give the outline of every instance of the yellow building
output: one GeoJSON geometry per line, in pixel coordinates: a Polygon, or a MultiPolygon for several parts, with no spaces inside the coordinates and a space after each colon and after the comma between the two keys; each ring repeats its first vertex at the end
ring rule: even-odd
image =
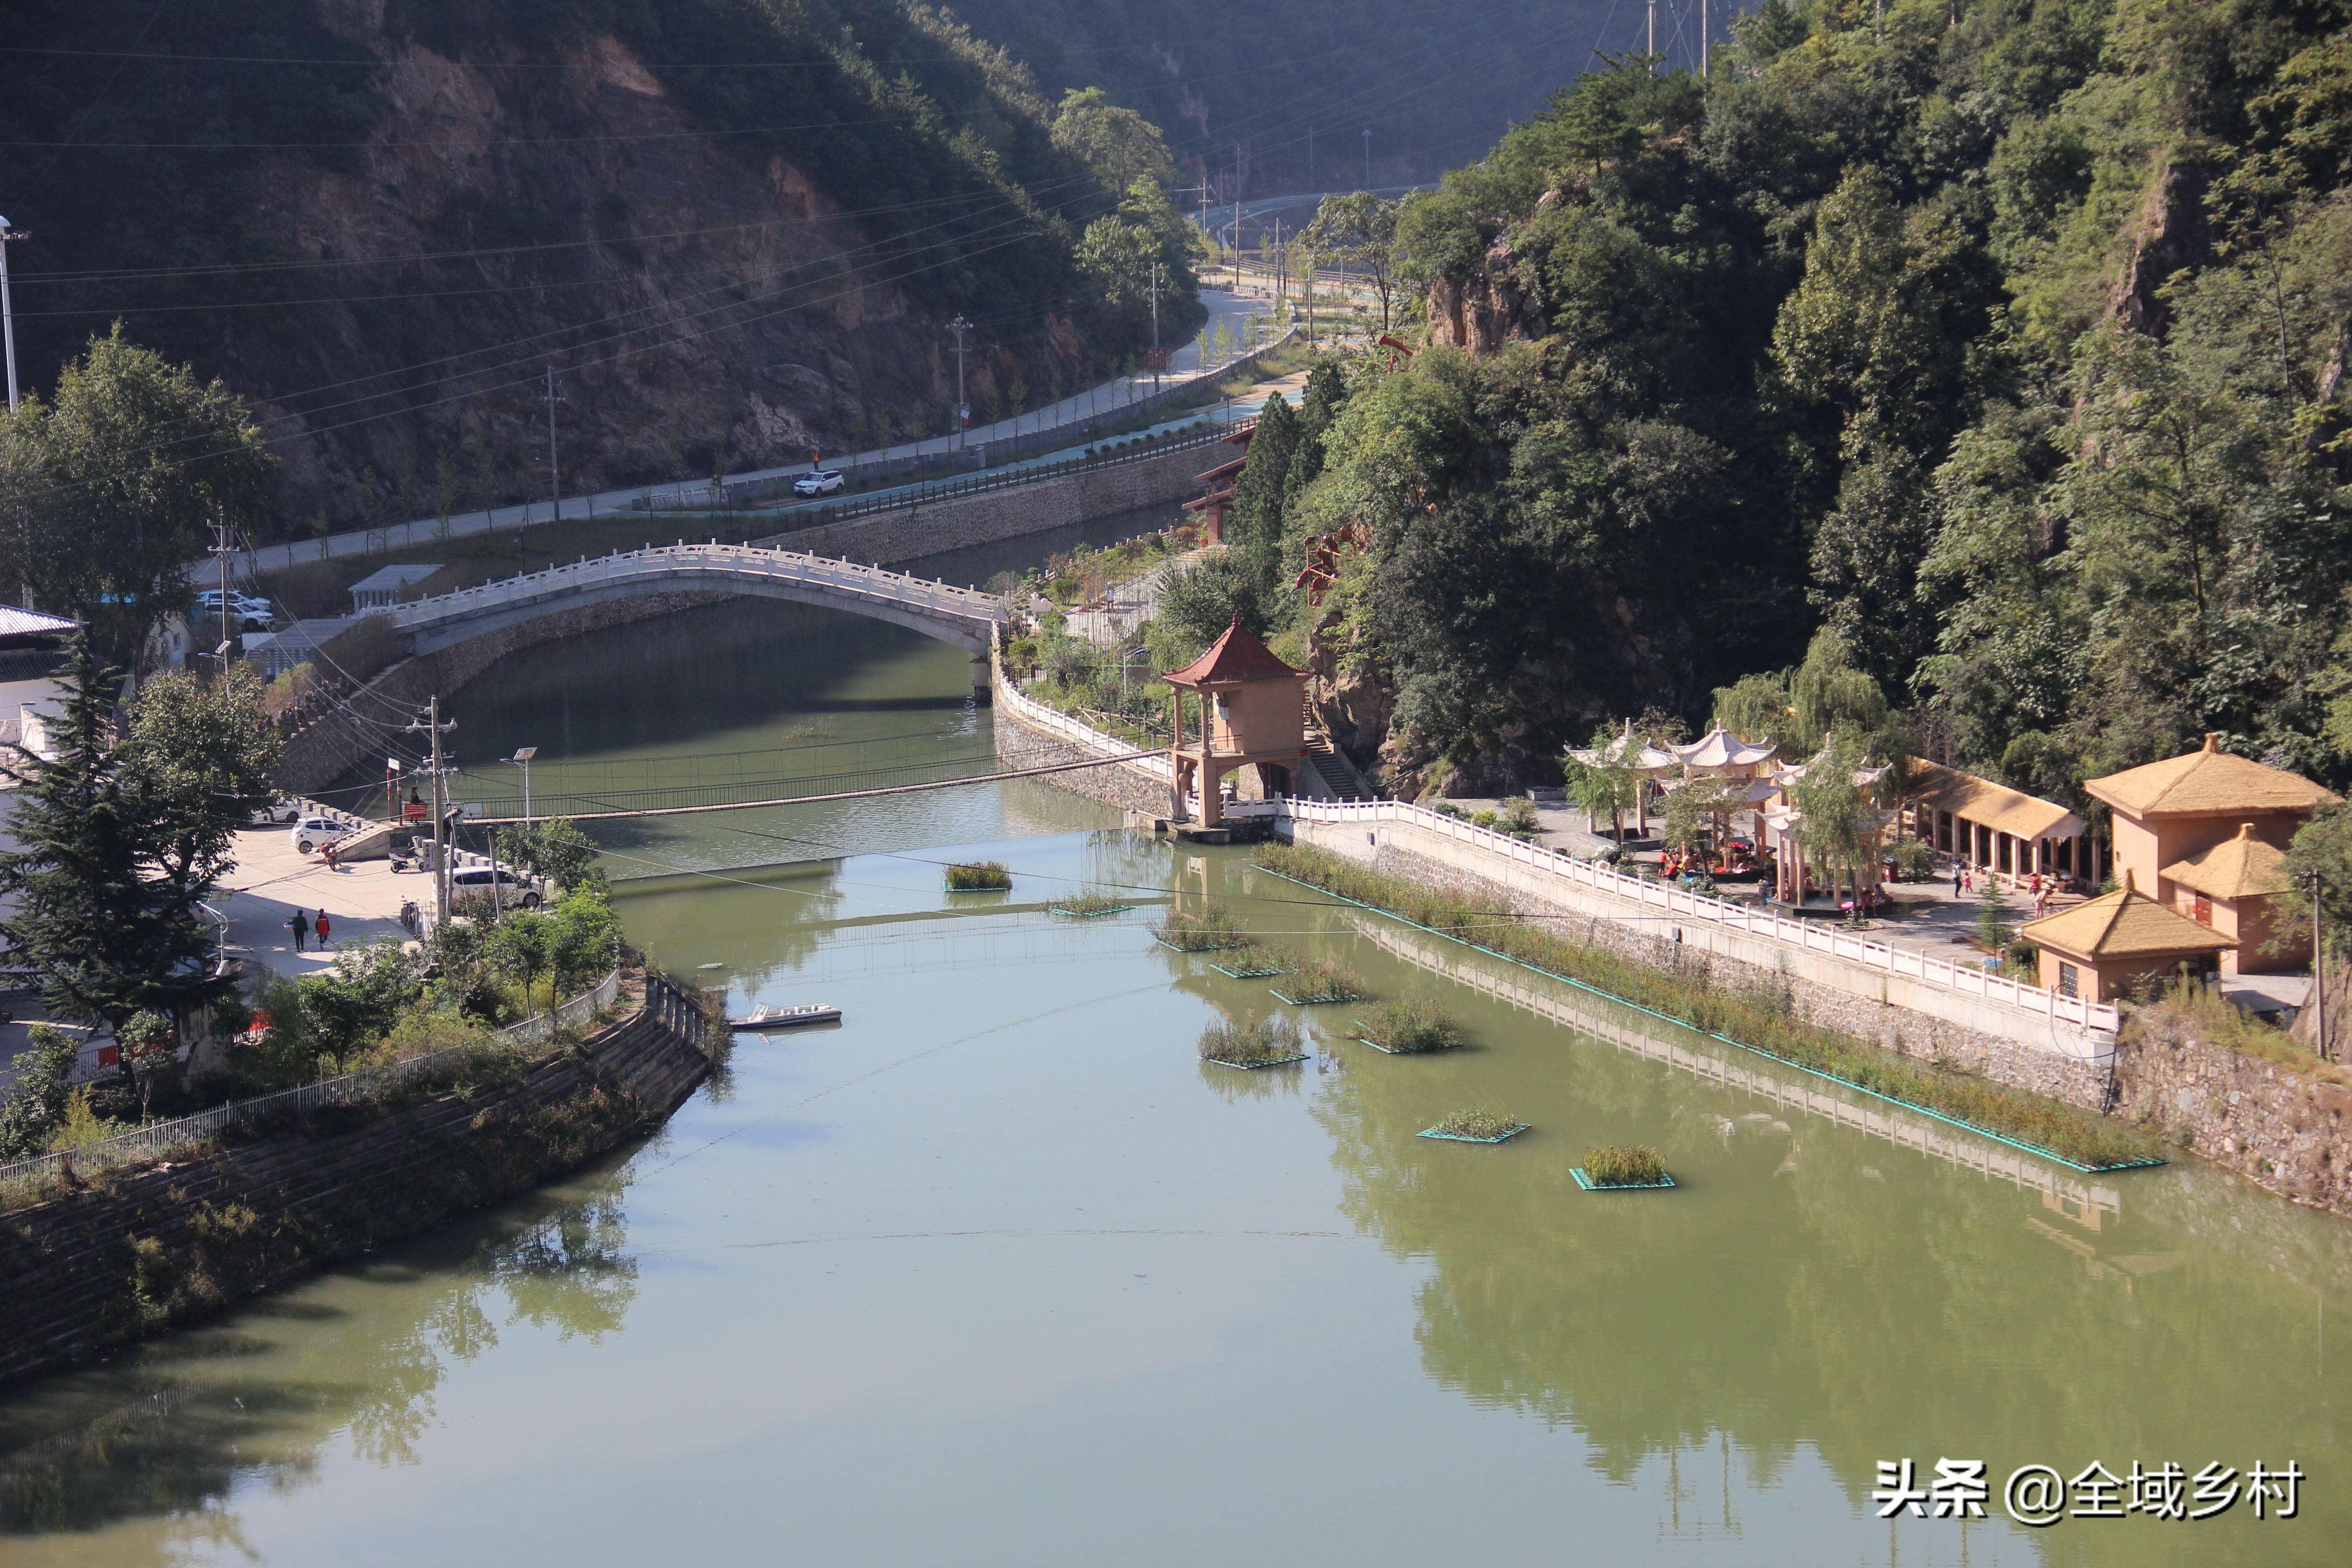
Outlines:
{"type": "Polygon", "coordinates": [[[2174,890],[2174,909],[2239,943],[2224,966],[2236,973],[2298,972],[2309,966],[2312,954],[2308,931],[2284,917],[2275,906],[2276,896],[2289,889],[2283,852],[2256,837],[2252,822],[2245,822],[2234,837],[2163,868],[2164,883],[2174,890]]]}
{"type": "Polygon", "coordinates": [[[2271,900],[2285,888],[2280,854],[2319,807],[2341,803],[2339,796],[2292,773],[2220,751],[2216,735],[2208,734],[2202,749],[2085,783],[2086,793],[2112,807],[2114,873],[2154,892],[2156,900],[2240,942],[2236,967],[2247,970],[2301,969],[2309,963],[2308,942],[2284,955],[2262,952],[2275,930],[2271,900]]]}
{"type": "Polygon", "coordinates": [[[2104,1003],[2116,999],[2133,981],[2149,976],[2170,979],[2186,965],[2190,975],[2210,983],[2219,979],[2221,958],[2236,942],[2137,891],[2127,870],[2124,888],[2023,926],[2019,934],[2040,948],[2040,983],[2062,995],[2104,1003]]]}

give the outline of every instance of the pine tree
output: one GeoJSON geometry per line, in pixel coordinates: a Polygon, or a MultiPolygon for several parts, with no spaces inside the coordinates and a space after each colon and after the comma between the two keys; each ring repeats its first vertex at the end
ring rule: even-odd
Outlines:
{"type": "Polygon", "coordinates": [[[1252,436],[1246,463],[1235,481],[1228,536],[1239,545],[1250,576],[1263,595],[1271,598],[1281,571],[1283,539],[1283,505],[1288,471],[1299,443],[1299,421],[1285,397],[1278,393],[1267,398],[1252,436]]]}
{"type": "Polygon", "coordinates": [[[58,745],[54,760],[16,759],[6,765],[18,783],[11,827],[20,847],[0,854],[0,898],[13,902],[13,911],[0,925],[14,961],[34,972],[53,1016],[118,1028],[144,1007],[169,1013],[204,1000],[223,987],[207,973],[212,938],[197,901],[206,889],[161,877],[152,827],[144,822],[112,752],[112,694],[121,673],[99,662],[83,630],[69,644],[65,713],[48,731],[58,745]]]}

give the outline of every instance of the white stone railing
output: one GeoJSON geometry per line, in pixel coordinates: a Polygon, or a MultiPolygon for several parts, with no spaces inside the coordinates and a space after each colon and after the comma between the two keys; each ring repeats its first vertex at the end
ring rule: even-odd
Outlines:
{"type": "Polygon", "coordinates": [[[1130,755],[1139,748],[1047,706],[1026,695],[1003,670],[1001,639],[992,639],[991,658],[994,700],[1000,710],[1013,712],[1023,723],[1068,741],[1091,754],[1126,758],[1125,765],[1142,771],[1164,785],[1171,780],[1170,765],[1164,753],[1137,759],[1130,755]]]}
{"type": "Polygon", "coordinates": [[[415,631],[446,620],[483,614],[606,584],[708,574],[726,578],[763,577],[919,610],[978,626],[997,624],[1004,613],[1002,601],[988,594],[870,565],[801,552],[746,545],[682,542],[581,561],[413,601],[382,613],[401,632],[415,631]]]}
{"type": "Polygon", "coordinates": [[[1226,816],[1268,816],[1370,828],[1388,824],[1410,826],[1575,886],[1644,907],[1685,923],[1708,926],[1832,958],[1955,994],[2003,1005],[2112,1038],[2120,1024],[2116,1008],[2029,985],[1914,951],[1869,941],[1812,923],[1633,877],[1601,865],[1579,861],[1410,803],[1287,799],[1226,807],[1226,816]]]}

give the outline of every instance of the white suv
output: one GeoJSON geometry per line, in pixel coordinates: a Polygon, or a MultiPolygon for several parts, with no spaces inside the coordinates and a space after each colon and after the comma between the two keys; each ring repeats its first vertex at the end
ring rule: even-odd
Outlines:
{"type": "Polygon", "coordinates": [[[495,885],[506,900],[524,908],[537,908],[542,900],[541,887],[536,880],[523,879],[502,865],[494,870],[488,867],[468,867],[457,868],[450,874],[452,896],[490,892],[495,885]]]}
{"type": "MultiPolygon", "coordinates": [[[[227,595],[229,615],[241,631],[269,631],[275,625],[275,613],[268,600],[233,593],[227,595]]],[[[222,612],[224,595],[221,590],[212,589],[200,594],[197,600],[198,619],[217,622],[222,612]]]]}
{"type": "Polygon", "coordinates": [[[816,469],[795,479],[792,487],[795,494],[805,496],[816,496],[835,493],[843,489],[845,480],[839,470],[816,469]]]}

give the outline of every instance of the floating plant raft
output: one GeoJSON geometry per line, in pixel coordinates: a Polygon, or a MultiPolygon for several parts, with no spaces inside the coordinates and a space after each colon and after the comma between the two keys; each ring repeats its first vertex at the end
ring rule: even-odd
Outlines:
{"type": "Polygon", "coordinates": [[[1603,1183],[1593,1180],[1583,1167],[1572,1167],[1570,1173],[1581,1190],[1604,1192],[1611,1191],[1654,1190],[1672,1188],[1676,1184],[1671,1176],[1662,1172],[1659,1180],[1653,1182],[1618,1182],[1603,1183]]]}
{"type": "Polygon", "coordinates": [[[1419,1137],[1444,1141],[1490,1144],[1502,1142],[1529,1129],[1528,1124],[1488,1110],[1470,1109],[1451,1112],[1435,1125],[1418,1133],[1419,1137]]]}

